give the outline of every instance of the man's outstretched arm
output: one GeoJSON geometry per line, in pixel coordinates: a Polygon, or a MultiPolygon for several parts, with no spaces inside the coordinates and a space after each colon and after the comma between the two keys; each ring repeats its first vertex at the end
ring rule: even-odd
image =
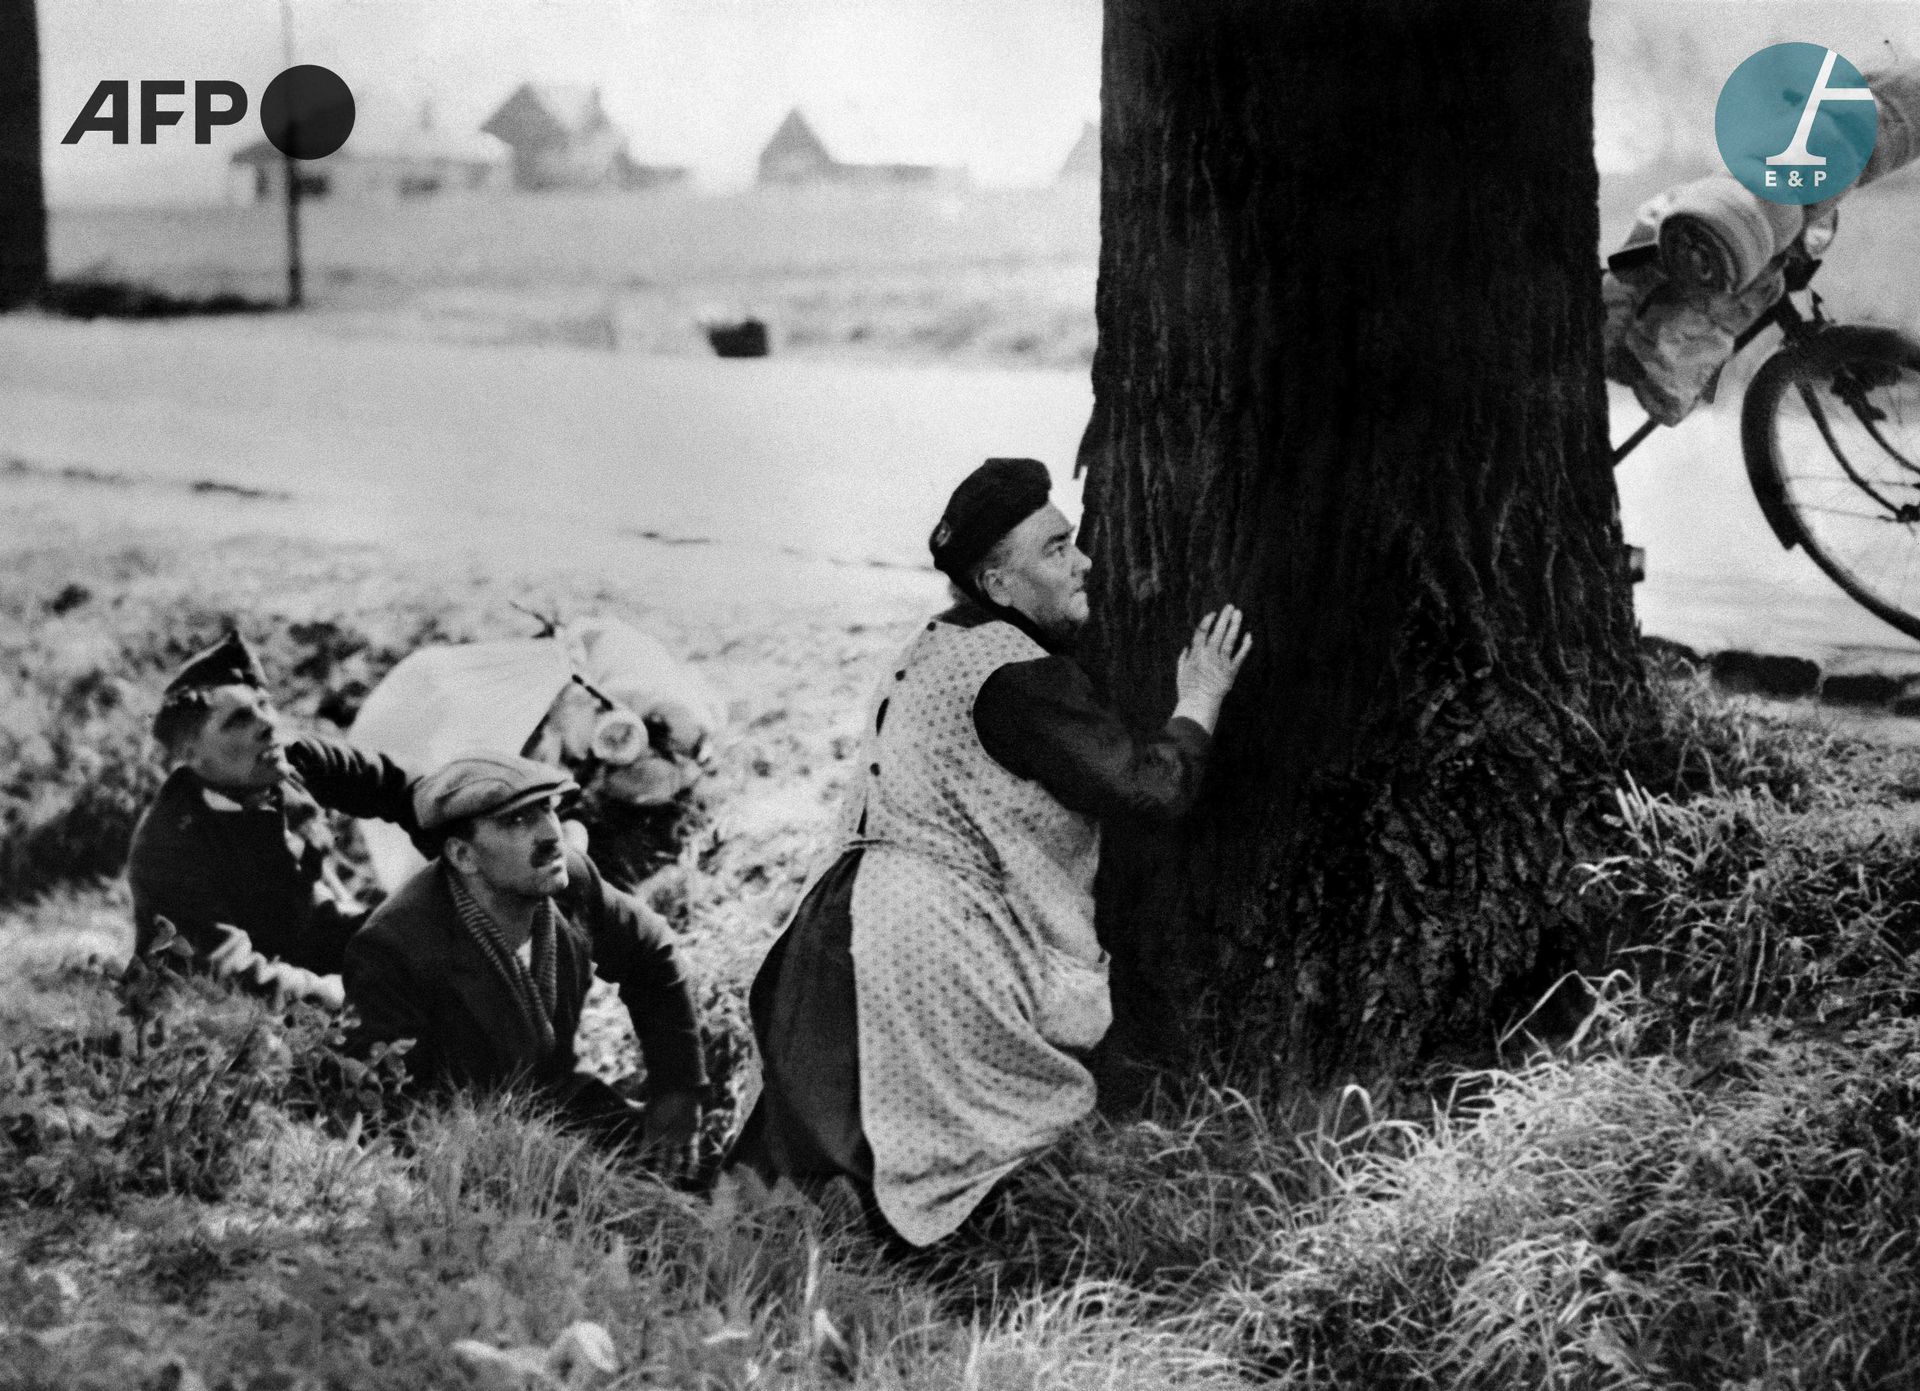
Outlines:
{"type": "Polygon", "coordinates": [[[320,806],[361,819],[382,819],[399,825],[411,835],[418,833],[412,795],[416,779],[404,768],[386,755],[369,753],[339,740],[308,734],[291,741],[285,750],[288,764],[320,806]]]}

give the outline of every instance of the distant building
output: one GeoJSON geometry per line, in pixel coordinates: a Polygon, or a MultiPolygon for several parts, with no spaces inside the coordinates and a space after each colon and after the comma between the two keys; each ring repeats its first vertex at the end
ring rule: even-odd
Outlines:
{"type": "Polygon", "coordinates": [[[523,192],[562,189],[642,189],[682,182],[689,172],[683,167],[644,165],[629,156],[627,136],[604,113],[598,88],[577,85],[524,83],[482,124],[481,131],[502,141],[509,148],[512,185],[523,192]]]}
{"type": "MultiPolygon", "coordinates": [[[[405,127],[382,129],[378,121],[361,120],[345,145],[334,154],[317,160],[295,161],[295,174],[304,197],[353,200],[406,198],[479,191],[501,186],[508,152],[498,140],[482,134],[463,135],[436,129],[430,103],[405,127]]],[[[280,151],[262,139],[237,150],[230,161],[243,201],[277,202],[284,200],[286,162],[280,151]]]]}
{"type": "Polygon", "coordinates": [[[1099,180],[1101,169],[1100,129],[1096,122],[1084,122],[1082,133],[1068,154],[1056,177],[1058,183],[1073,183],[1099,180]]]}
{"type": "Polygon", "coordinates": [[[758,180],[761,184],[784,185],[819,183],[866,184],[946,184],[966,181],[966,171],[961,167],[871,159],[855,161],[836,159],[797,107],[789,112],[759,155],[758,180]]]}
{"type": "Polygon", "coordinates": [[[759,156],[758,181],[762,183],[802,183],[830,178],[836,162],[797,108],[788,113],[759,156]]]}

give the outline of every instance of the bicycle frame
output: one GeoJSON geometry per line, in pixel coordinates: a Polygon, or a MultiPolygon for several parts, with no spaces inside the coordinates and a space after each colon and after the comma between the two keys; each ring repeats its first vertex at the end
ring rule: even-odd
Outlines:
{"type": "MultiPolygon", "coordinates": [[[[1737,336],[1729,361],[1743,351],[1752,340],[1769,327],[1781,328],[1784,344],[1790,344],[1826,321],[1818,294],[1812,294],[1813,310],[1811,318],[1802,314],[1790,297],[1806,288],[1821,264],[1819,260],[1802,256],[1789,261],[1786,268],[1786,289],[1778,301],[1737,336]]],[[[1612,452],[1611,463],[1616,467],[1661,424],[1650,415],[1612,452]]],[[[1762,497],[1761,504],[1783,545],[1793,545],[1786,535],[1798,536],[1797,526],[1786,516],[1787,533],[1783,533],[1768,499],[1762,497]]]]}

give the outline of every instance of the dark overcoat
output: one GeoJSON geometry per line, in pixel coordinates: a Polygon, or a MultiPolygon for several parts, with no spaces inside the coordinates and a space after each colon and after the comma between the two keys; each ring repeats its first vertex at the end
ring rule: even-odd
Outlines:
{"type": "Polygon", "coordinates": [[[391,821],[415,833],[410,774],[392,760],[331,739],[309,736],[290,741],[285,752],[292,774],[245,809],[218,810],[208,803],[206,784],[188,767],[175,768],[135,829],[128,865],[138,952],[152,942],[158,917],[166,917],[202,960],[223,943],[216,925],[230,925],[247,933],[255,951],[322,974],[338,972],[345,941],[367,916],[364,908],[345,894],[331,872],[332,837],[321,809],[391,821]]]}
{"type": "Polygon", "coordinates": [[[348,944],[343,975],[348,1006],[358,1015],[348,1046],[363,1053],[373,1042],[413,1039],[407,1072],[427,1086],[492,1090],[520,1082],[542,1087],[564,1083],[577,1067],[574,1039],[594,974],[617,985],[643,1051],[649,1093],[696,1089],[706,1084],[694,1002],[665,921],[631,896],[607,884],[587,857],[568,852],[569,886],[557,897],[555,1045],[549,1057],[539,1057],[539,1040],[516,1005],[514,996],[460,921],[447,878],[453,871],[440,859],[428,864],[381,906],[348,944]]]}

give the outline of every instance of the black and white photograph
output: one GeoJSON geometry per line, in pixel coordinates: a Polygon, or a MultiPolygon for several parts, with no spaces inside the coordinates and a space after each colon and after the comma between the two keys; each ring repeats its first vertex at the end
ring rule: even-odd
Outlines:
{"type": "Polygon", "coordinates": [[[1920,8],[1892,0],[0,0],[0,1391],[1161,1391],[1911,1391],[1920,1386],[1920,8]]]}

